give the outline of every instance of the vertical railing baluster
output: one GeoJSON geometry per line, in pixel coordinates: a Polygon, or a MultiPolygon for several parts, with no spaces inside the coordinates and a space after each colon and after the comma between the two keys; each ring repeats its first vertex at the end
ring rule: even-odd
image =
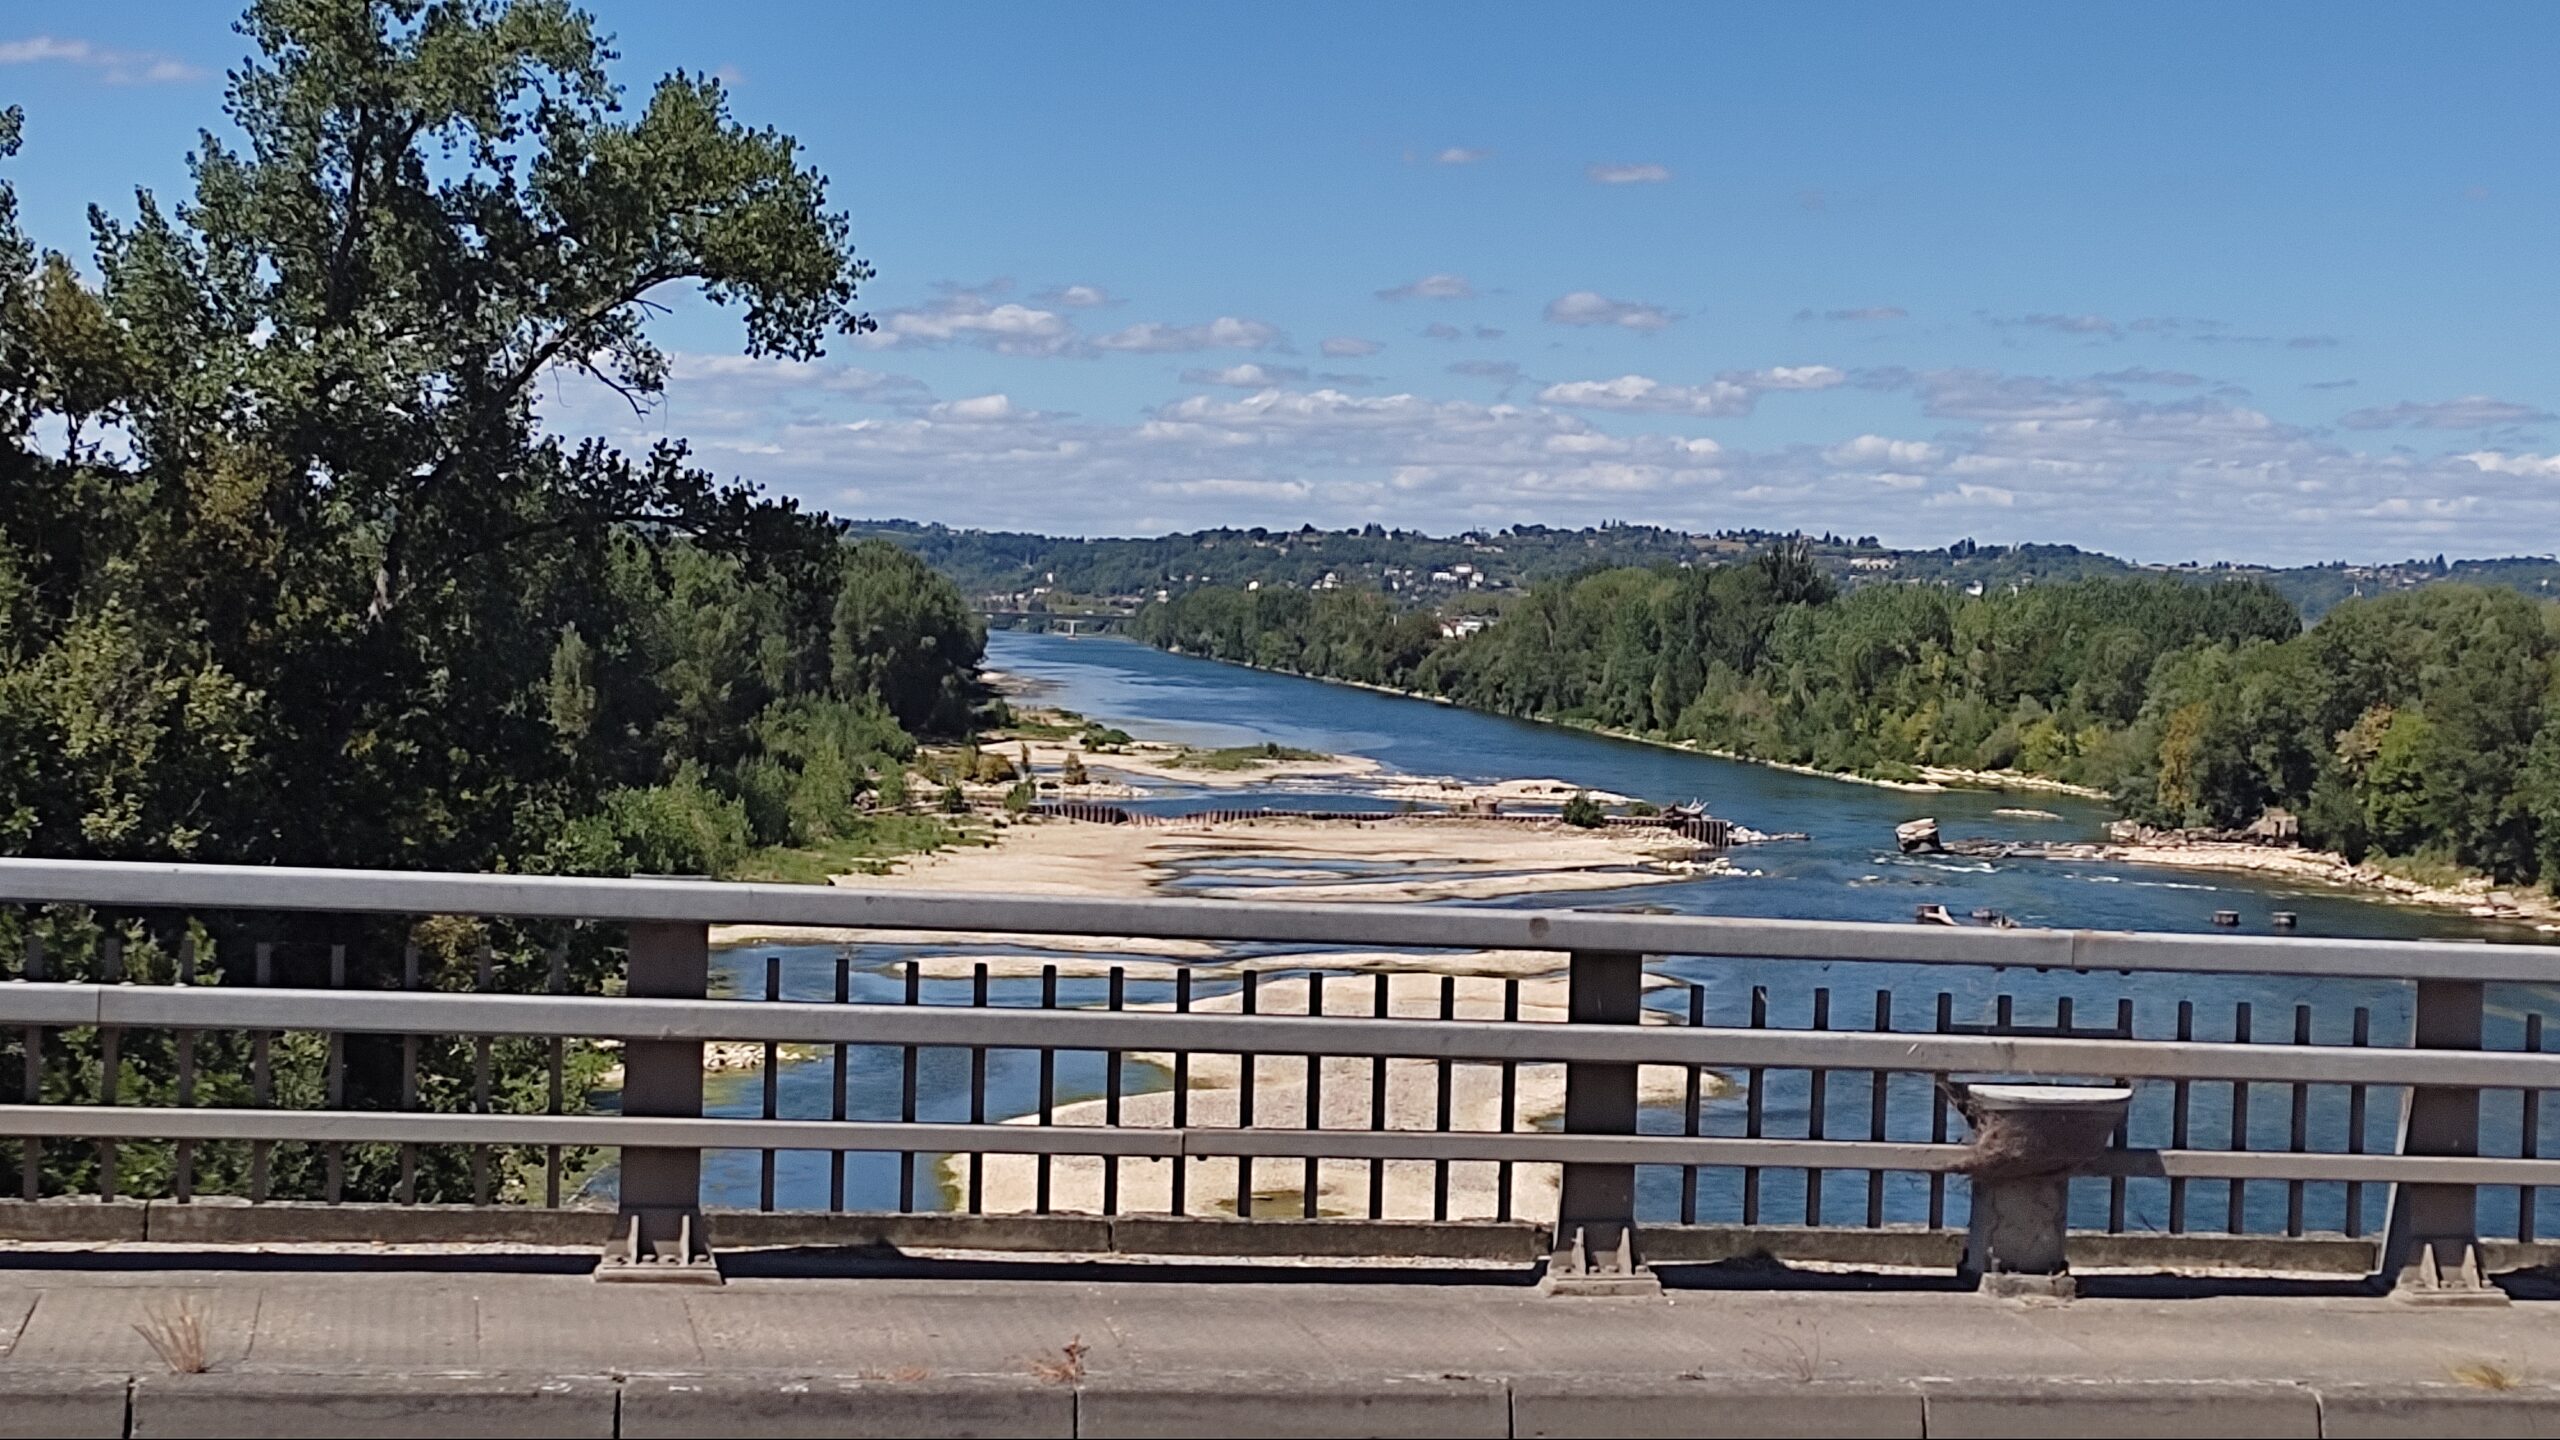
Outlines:
{"type": "MultiPolygon", "coordinates": [[[[2244,1152],[2250,1149],[2248,1126],[2250,1087],[2246,1081],[2235,1080],[2230,1083],[2230,1111],[2229,1148],[2235,1152],[2244,1152]]],[[[2226,1209],[2226,1230],[2232,1234],[2244,1233],[2246,1182],[2239,1179],[2228,1181],[2226,1209]]],[[[2253,1009],[2250,1001],[2240,1001],[2235,1005],[2234,1039],[2237,1044],[2253,1043],[2253,1009]]]]}
{"type": "MultiPolygon", "coordinates": [[[[2519,1156],[2528,1160],[2541,1158],[2540,1125],[2542,1091],[2527,1089],[2521,1092],[2519,1156]]],[[[2518,1239],[2520,1243],[2532,1244],[2537,1238],[2538,1188],[2530,1185],[2518,1187],[2518,1239]]],[[[2543,1048],[2544,1016],[2535,1012],[2526,1017],[2522,1049],[2538,1054],[2543,1048]]]]}
{"type": "MultiPolygon", "coordinates": [[[[565,1038],[555,1034],[547,1041],[546,1114],[557,1116],[565,1113],[565,1038]]],[[[566,996],[568,989],[567,966],[568,936],[564,932],[549,949],[546,989],[555,997],[566,996]]],[[[558,1208],[562,1202],[563,1151],[560,1145],[550,1144],[544,1150],[544,1185],[547,1207],[558,1208]]]]}
{"type": "MultiPolygon", "coordinates": [[[[1517,1088],[1518,1069],[1516,1061],[1504,1060],[1500,1070],[1500,1130],[1507,1134],[1516,1130],[1517,1088]]],[[[1496,1219],[1506,1222],[1515,1219],[1515,1162],[1507,1160],[1498,1163],[1496,1174],[1496,1219]]],[[[1519,1021],[1520,983],[1517,978],[1507,978],[1503,983],[1503,1019],[1507,1026],[1519,1021]]]]}
{"type": "MultiPolygon", "coordinates": [[[[1931,1115],[1930,1138],[1932,1144],[1943,1145],[1948,1142],[1950,1131],[1949,1077],[1944,1072],[1931,1075],[1931,1115]]],[[[1947,1177],[1944,1171],[1933,1171],[1928,1175],[1927,1222],[1931,1230],[1944,1228],[1947,1177]]],[[[1942,1035],[1950,1033],[1953,1025],[1953,994],[1942,990],[1935,996],[1934,1032],[1942,1035]]]]}
{"type": "MultiPolygon", "coordinates": [[[[1251,1053],[1239,1053],[1238,1126],[1249,1131],[1254,1125],[1258,1057],[1251,1053]]],[[[1236,1157],[1236,1183],[1235,1212],[1239,1218],[1252,1218],[1254,1202],[1253,1181],[1253,1158],[1249,1155],[1236,1157]]],[[[1249,1017],[1258,1013],[1258,971],[1247,970],[1242,978],[1241,1013],[1249,1017]]]]}
{"type": "MultiPolygon", "coordinates": [[[[2118,1172],[2108,1178],[2108,1232],[2119,1234],[2126,1230],[2128,1185],[2126,1176],[2118,1172]]],[[[2135,1008],[2131,997],[2118,1000],[2113,1037],[2128,1042],[2134,1038],[2135,1008]]],[[[2110,1138],[2110,1148],[2118,1152],[2126,1150],[2129,1145],[2131,1106],[2128,1106],[2110,1138]]]]}
{"type": "MultiPolygon", "coordinates": [[[[1306,1059],[1304,1116],[1307,1130],[1322,1130],[1322,1055],[1310,1054],[1306,1059]]],[[[1302,1217],[1308,1219],[1319,1218],[1320,1159],[1310,1155],[1303,1163],[1302,1188],[1302,1217]]],[[[1310,974],[1306,1013],[1310,1018],[1323,1016],[1325,975],[1321,970],[1310,974]]]]}
{"type": "MultiPolygon", "coordinates": [[[[1806,1139],[1819,1141],[1826,1138],[1829,1070],[1816,1066],[1808,1071],[1808,1111],[1806,1139]]],[[[1809,1165],[1805,1171],[1804,1223],[1811,1228],[1822,1225],[1823,1170],[1809,1165]]],[[[1830,990],[1827,986],[1814,988],[1810,1029],[1816,1031],[1828,1030],[1830,1022],[1830,990]]]]}
{"type": "MultiPolygon", "coordinates": [[[[44,1100],[44,1028],[30,1024],[22,1032],[24,1097],[28,1104],[40,1104],[44,1100]]],[[[43,1142],[37,1137],[26,1137],[20,1142],[21,1198],[32,1203],[43,1198],[43,1142]]],[[[47,974],[45,946],[35,927],[35,916],[29,913],[21,978],[30,982],[43,982],[47,974]]]]}
{"type": "MultiPolygon", "coordinates": [[[[1765,1118],[1765,1067],[1754,1065],[1747,1070],[1745,1106],[1745,1137],[1752,1139],[1762,1138],[1765,1118]]],[[[1745,1166],[1742,1171],[1742,1224],[1747,1226],[1759,1223],[1761,1173],[1757,1166],[1745,1166]]],[[[1768,1017],[1768,992],[1766,986],[1754,985],[1750,991],[1748,1025],[1753,1030],[1766,1029],[1768,1017]]]]}
{"type": "MultiPolygon", "coordinates": [[[[491,1036],[473,1036],[473,1113],[487,1114],[492,1112],[493,1065],[491,1036]]],[[[491,1171],[489,1146],[473,1145],[469,1152],[470,1180],[474,1205],[485,1206],[491,1202],[491,1171]]],[[[475,987],[479,993],[489,993],[494,987],[494,950],[490,942],[484,941],[476,950],[475,987]]],[[[626,1049],[626,1077],[628,1072],[629,1053],[626,1049]]]]}
{"type": "MultiPolygon", "coordinates": [[[[1122,1051],[1112,1050],[1105,1053],[1105,1126],[1114,1130],[1120,1127],[1122,1119],[1122,1051]]],[[[1107,1216],[1119,1214],[1119,1187],[1121,1175],[1121,1157],[1115,1154],[1102,1159],[1102,1213],[1107,1216]]],[[[1116,1013],[1123,1010],[1125,1002],[1125,967],[1113,964],[1108,971],[1106,1004],[1109,1011],[1116,1013]]]]}
{"type": "MultiPolygon", "coordinates": [[[[969,1122],[972,1126],[986,1124],[987,1103],[988,1048],[982,1045],[970,1047],[969,1122]]],[[[974,1215],[983,1212],[984,1151],[973,1148],[967,1156],[967,1212],[974,1215]]],[[[971,1007],[982,1009],[988,1005],[990,968],[987,962],[980,961],[973,965],[971,1007]]]]}
{"type": "MultiPolygon", "coordinates": [[[[1694,1139],[1700,1132],[1702,1103],[1703,1067],[1693,1064],[1686,1068],[1683,1103],[1683,1135],[1694,1139]]],[[[1680,1224],[1696,1225],[1699,1168],[1692,1164],[1681,1167],[1680,1224]]],[[[1688,987],[1687,1025],[1694,1028],[1704,1025],[1705,990],[1703,986],[1693,982],[1688,987]]]]}
{"type": "MultiPolygon", "coordinates": [[[[1436,1060],[1435,1133],[1447,1134],[1452,1126],[1453,1076],[1452,1064],[1447,1058],[1436,1060]]],[[[1449,1217],[1450,1161],[1434,1160],[1433,1217],[1435,1221],[1446,1221],[1449,1217]]],[[[1439,1019],[1447,1021],[1455,1019],[1455,976],[1444,975],[1440,978],[1439,1019]]]]}
{"type": "MultiPolygon", "coordinates": [[[[193,1106],[195,1098],[197,1030],[182,1027],[175,1035],[177,1074],[177,1104],[181,1109],[193,1106]]],[[[174,1198],[181,1204],[191,1203],[193,1198],[195,1163],[195,1144],[190,1139],[176,1142],[173,1183],[174,1198]]],[[[196,961],[195,938],[191,929],[180,934],[172,983],[181,986],[192,986],[196,961]]]]}
{"type": "MultiPolygon", "coordinates": [[[[2289,1152],[2299,1154],[2308,1149],[2308,1087],[2299,1081],[2290,1086],[2289,1152]]],[[[2306,1181],[2298,1179],[2288,1182],[2286,1233],[2291,1237],[2305,1234],[2306,1181]]],[[[2297,1045],[2309,1045],[2312,1041],[2311,1007],[2307,1004],[2296,1004],[2293,1042],[2297,1045]]]]}
{"type": "MultiPolygon", "coordinates": [[[[2368,1117],[2369,1087],[2359,1084],[2348,1087],[2347,1149],[2350,1154],[2365,1154],[2368,1117]]],[[[2365,1232],[2363,1182],[2349,1181],[2345,1189],[2344,1233],[2350,1237],[2360,1237],[2365,1232]]],[[[2359,1006],[2354,1009],[2351,1045],[2360,1048],[2369,1046],[2371,1017],[2370,1007],[2359,1006]]]]}
{"type": "MultiPolygon", "coordinates": [[[[103,1025],[97,1029],[100,1041],[100,1065],[99,1104],[111,1107],[117,1103],[121,1066],[121,1027],[103,1025]]],[[[97,1141],[99,1194],[102,1201],[117,1199],[119,1151],[113,1138],[97,1141]]],[[[102,984],[121,984],[123,979],[123,935],[111,929],[103,939],[100,955],[99,977],[102,984]]]]}
{"type": "MultiPolygon", "coordinates": [[[[850,1044],[839,1042],[832,1046],[830,1118],[835,1122],[844,1123],[849,1116],[850,1044]]],[[[841,1213],[845,1210],[848,1173],[848,1152],[837,1148],[829,1156],[829,1213],[841,1213]]],[[[849,948],[839,947],[834,957],[834,1004],[841,1008],[851,1001],[851,954],[849,948]]]]}
{"type": "MultiPolygon", "coordinates": [[[[419,1066],[421,1037],[413,1033],[400,1036],[401,1062],[399,1108],[403,1113],[418,1110],[420,1102],[419,1066]]],[[[416,1204],[419,1150],[415,1142],[402,1142],[398,1152],[397,1202],[405,1205],[416,1204]]],[[[418,991],[421,982],[419,946],[413,941],[404,944],[400,988],[405,992],[418,991]]]]}
{"type": "MultiPolygon", "coordinates": [[[[1888,1137],[1889,1071],[1877,1070],[1869,1072],[1870,1096],[1869,1136],[1872,1142],[1883,1143],[1888,1137]]],[[[1867,1226],[1880,1229],[1884,1224],[1886,1173],[1881,1169],[1868,1171],[1867,1194],[1867,1226]]],[[[1892,1004],[1890,992],[1880,989],[1875,993],[1873,1031],[1880,1034],[1892,1031],[1892,1004]]]]}
{"type": "MultiPolygon", "coordinates": [[[[1385,1130],[1388,1090],[1388,1063],[1384,1057],[1372,1057],[1371,1061],[1370,1130],[1377,1131],[1385,1130]]],[[[1384,1159],[1372,1158],[1369,1162],[1369,1217],[1373,1220],[1384,1219],[1384,1159]]],[[[1391,1016],[1390,976],[1382,972],[1374,977],[1373,1013],[1375,1018],[1385,1020],[1391,1016]]]]}
{"type": "MultiPolygon", "coordinates": [[[[777,1041],[769,1038],[761,1043],[760,1113],[764,1120],[779,1119],[780,1051],[777,1041]]],[[[776,1207],[778,1184],[778,1151],[769,1145],[759,1150],[759,1211],[772,1212],[776,1207]]],[[[778,1004],[782,997],[781,959],[777,954],[765,957],[763,997],[767,1004],[778,1004]]]]}
{"type": "MultiPolygon", "coordinates": [[[[1189,1125],[1189,1083],[1190,1053],[1178,1048],[1173,1053],[1172,1096],[1172,1128],[1179,1133],[1189,1125]]],[[[1187,1213],[1187,1179],[1190,1161],[1188,1155],[1178,1154],[1170,1160],[1169,1213],[1178,1217],[1187,1213]]],[[[1188,966],[1176,971],[1174,1008],[1177,1015],[1191,1011],[1193,973],[1188,966]]]]}
{"type": "MultiPolygon", "coordinates": [[[[909,1043],[901,1047],[900,1121],[911,1127],[917,1119],[919,1084],[919,1046],[909,1043]]],[[[902,1150],[899,1155],[899,1186],[898,1209],[901,1213],[913,1211],[916,1202],[917,1154],[912,1150],[902,1150]]],[[[903,1003],[910,1008],[921,1004],[921,961],[910,958],[903,968],[903,1003]]]]}
{"type": "MultiPolygon", "coordinates": [[[[255,1108],[266,1109],[272,1102],[272,1069],[271,1056],[273,1031],[259,1030],[251,1033],[252,1104],[255,1108]]],[[[252,1141],[249,1185],[251,1202],[265,1202],[271,1191],[273,1141],[252,1141]]],[[[273,948],[271,942],[259,941],[253,948],[253,984],[262,988],[273,984],[273,948]]]]}
{"type": "MultiPolygon", "coordinates": [[[[326,1038],[325,1102],[330,1110],[343,1110],[346,1102],[346,1037],[342,1032],[330,1031],[326,1038]]],[[[326,1203],[335,1205],[343,1202],[345,1173],[345,1146],[337,1141],[324,1146],[324,1195],[326,1203]]],[[[332,943],[328,953],[329,989],[343,989],[347,982],[347,955],[344,943],[332,943]]]]}
{"type": "MultiPolygon", "coordinates": [[[[2171,1150],[2189,1149],[2192,1105],[2192,1082],[2181,1077],[2172,1083],[2171,1150]]],[[[2186,1228],[2187,1179],[2174,1175],[2168,1179],[2168,1231],[2173,1234],[2184,1233],[2186,1228]]],[[[2180,1042],[2191,1042],[2194,1032],[2194,1002],[2182,999],[2177,1005],[2175,1037],[2180,1042]]]]}
{"type": "MultiPolygon", "coordinates": [[[[1056,1050],[1045,1047],[1038,1051],[1038,1100],[1037,1125],[1048,1128],[1054,1124],[1056,1050]]],[[[1047,1215],[1051,1211],[1053,1171],[1052,1157],[1045,1153],[1035,1156],[1035,1214],[1047,1215]]],[[[1054,1011],[1058,1000],[1058,966],[1053,963],[1044,963],[1041,972],[1040,1008],[1054,1011]]]]}

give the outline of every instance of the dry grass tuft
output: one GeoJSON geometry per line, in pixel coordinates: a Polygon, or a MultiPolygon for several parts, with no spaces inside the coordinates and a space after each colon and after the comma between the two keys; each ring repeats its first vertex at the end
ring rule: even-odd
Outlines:
{"type": "Polygon", "coordinates": [[[1038,1358],[1031,1362],[1032,1373],[1041,1380],[1054,1384],[1071,1385],[1082,1383],[1086,1374],[1085,1357],[1089,1349],[1077,1335],[1064,1345],[1058,1359],[1038,1358]]]}
{"type": "Polygon", "coordinates": [[[191,1297],[180,1297],[170,1309],[147,1308],[145,1321],[133,1326],[173,1374],[202,1374],[210,1369],[206,1317],[191,1297]]]}

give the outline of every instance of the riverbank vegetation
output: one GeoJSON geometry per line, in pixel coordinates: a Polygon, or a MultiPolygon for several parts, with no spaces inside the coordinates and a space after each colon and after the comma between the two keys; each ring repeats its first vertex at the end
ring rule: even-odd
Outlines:
{"type": "Polygon", "coordinates": [[[1935,585],[1873,585],[1842,594],[1799,547],[1778,547],[1743,565],[1606,569],[1528,589],[1477,629],[1368,591],[1202,589],[1146,607],[1132,624],[1138,638],[1194,654],[1430,695],[1491,712],[1582,724],[1756,759],[1893,780],[1919,780],[1923,767],[2018,773],[2106,790],[2127,814],[2160,825],[2236,830],[2276,807],[2299,815],[2304,841],[2346,853],[2434,861],[2517,883],[2560,874],[2560,728],[2559,607],[2506,590],[2450,584],[2340,604],[2309,630],[2281,595],[2255,580],[2093,579],[1973,596],[1935,585]]]}

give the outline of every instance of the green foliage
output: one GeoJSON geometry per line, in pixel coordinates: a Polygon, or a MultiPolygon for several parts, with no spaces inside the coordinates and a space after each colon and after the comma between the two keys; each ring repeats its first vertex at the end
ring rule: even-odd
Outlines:
{"type": "Polygon", "coordinates": [[[1223,772],[1232,772],[1263,768],[1281,762],[1331,759],[1325,753],[1266,743],[1211,749],[1183,748],[1166,760],[1166,764],[1175,768],[1223,772]]]}
{"type": "Polygon", "coordinates": [[[1068,751],[1061,768],[1061,783],[1067,786],[1083,786],[1089,783],[1090,776],[1080,754],[1074,751],[1068,751]]]}
{"type": "Polygon", "coordinates": [[[1561,810],[1561,819],[1567,824],[1582,828],[1598,828],[1604,824],[1605,818],[1601,805],[1587,792],[1577,791],[1567,799],[1561,810]]]}
{"type": "Polygon", "coordinates": [[[940,811],[947,815],[962,815],[967,813],[969,808],[966,796],[957,782],[945,786],[940,795],[938,801],[940,811]]]}
{"type": "Polygon", "coordinates": [[[1027,812],[1037,798],[1036,787],[1033,781],[1026,779],[1017,782],[1008,789],[1002,801],[1003,809],[1010,814],[1019,815],[1027,812]]]}
{"type": "Polygon", "coordinates": [[[1971,597],[1936,585],[1874,585],[1835,594],[1801,546],[1776,545],[1745,565],[1590,571],[1503,600],[1491,625],[1444,637],[1438,618],[1371,592],[1201,589],[1144,608],[1131,627],[1141,639],[1221,658],[1430,693],[1484,710],[1677,740],[1758,758],[1894,779],[1917,779],[1923,766],[2010,769],[2110,790],[2128,813],[2156,824],[2237,830],[2273,806],[2301,815],[2306,839],[2354,854],[2430,855],[2513,882],[2560,873],[2560,742],[2547,718],[2560,687],[2560,608],[2504,590],[2445,583],[2340,605],[2308,632],[2273,588],[2250,580],[2088,579],[1971,597]]]}

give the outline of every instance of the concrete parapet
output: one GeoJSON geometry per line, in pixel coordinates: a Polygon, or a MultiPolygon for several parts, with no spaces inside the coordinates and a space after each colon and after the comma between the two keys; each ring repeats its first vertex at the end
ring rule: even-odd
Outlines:
{"type": "Polygon", "coordinates": [[[1408,1258],[1532,1264],[1545,1256],[1545,1230],[1526,1222],[1231,1218],[1230,1217],[1119,1216],[1110,1221],[1112,1249],[1125,1254],[1275,1258],[1408,1258]]]}
{"type": "Polygon", "coordinates": [[[1187,1375],[1099,1377],[1084,1384],[1078,1396],[1078,1435],[1122,1440],[1215,1436],[1378,1437],[1383,1440],[1509,1436],[1511,1423],[1509,1389],[1502,1380],[1454,1376],[1366,1377],[1200,1373],[1187,1375]]]}
{"type": "Polygon", "coordinates": [[[1764,1377],[1701,1376],[1687,1378],[1601,1376],[1523,1377],[1512,1382],[1512,1435],[1519,1437],[1723,1437],[1815,1440],[1819,1437],[1877,1437],[1881,1440],[1917,1440],[1924,1435],[1924,1402],[1918,1386],[1774,1381],[1764,1377]]]}
{"type": "Polygon", "coordinates": [[[254,1204],[236,1199],[200,1199],[194,1202],[154,1201],[148,1207],[147,1239],[159,1244],[506,1244],[536,1247],[600,1247],[613,1235],[613,1211],[509,1206],[361,1204],[357,1205],[272,1201],[254,1204]]]}
{"type": "Polygon", "coordinates": [[[134,1380],[129,1434],[137,1440],[177,1437],[267,1436],[343,1440],[407,1437],[440,1440],[463,1436],[532,1440],[611,1440],[617,1428],[618,1386],[611,1378],[464,1374],[434,1375],[332,1375],[215,1373],[143,1376],[134,1380]]]}
{"type": "Polygon", "coordinates": [[[1077,1433],[1077,1398],[1073,1388],[1024,1376],[940,1376],[911,1379],[825,1377],[812,1379],[634,1375],[623,1381],[620,1434],[627,1440],[685,1440],[689,1437],[728,1435],[764,1440],[797,1440],[801,1437],[895,1440],[926,1436],[1017,1437],[1074,1437],[1077,1433]]]}
{"type": "Polygon", "coordinates": [[[35,1201],[0,1201],[0,1239],[46,1242],[99,1243],[138,1242],[147,1238],[147,1203],[127,1200],[106,1201],[78,1198],[35,1201]]]}
{"type": "Polygon", "coordinates": [[[1101,1217],[1078,1215],[976,1215],[944,1212],[907,1214],[713,1210],[707,1214],[711,1242],[716,1249],[794,1246],[903,1249],[932,1248],[1045,1253],[1104,1254],[1112,1249],[1112,1222],[1101,1217]]]}

